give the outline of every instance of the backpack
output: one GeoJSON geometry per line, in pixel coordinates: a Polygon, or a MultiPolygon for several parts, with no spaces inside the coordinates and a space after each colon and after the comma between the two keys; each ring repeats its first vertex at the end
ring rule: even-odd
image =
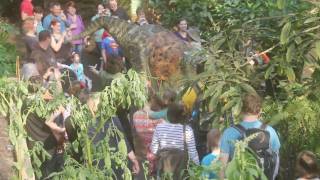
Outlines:
{"type": "Polygon", "coordinates": [[[156,165],[157,173],[157,179],[166,179],[166,175],[171,175],[172,180],[179,180],[184,179],[185,175],[184,171],[187,169],[188,165],[189,158],[188,154],[188,150],[186,142],[186,134],[185,130],[187,125],[183,125],[183,129],[184,137],[183,135],[184,145],[184,150],[183,150],[176,148],[164,148],[158,151],[156,161],[157,161],[156,165]]]}
{"type": "Polygon", "coordinates": [[[262,124],[259,128],[253,128],[247,129],[242,126],[242,125],[238,124],[231,127],[235,128],[238,132],[239,131],[241,135],[241,139],[243,139],[251,135],[258,133],[257,137],[256,137],[249,142],[248,147],[248,151],[254,155],[260,167],[264,172],[265,176],[269,179],[267,180],[273,180],[275,174],[278,154],[271,149],[270,140],[270,134],[266,129],[266,124],[262,124]]]}

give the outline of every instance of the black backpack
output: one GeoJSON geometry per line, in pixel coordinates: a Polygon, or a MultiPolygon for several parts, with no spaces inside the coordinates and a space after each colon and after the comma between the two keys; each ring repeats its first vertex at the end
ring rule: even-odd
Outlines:
{"type": "Polygon", "coordinates": [[[270,140],[270,134],[266,129],[267,125],[266,124],[262,124],[259,128],[253,128],[247,129],[242,126],[242,125],[238,124],[233,126],[236,130],[240,132],[241,136],[240,140],[241,139],[243,139],[251,135],[258,133],[256,137],[249,142],[248,147],[249,145],[248,151],[254,155],[259,165],[263,170],[265,175],[268,179],[269,180],[273,180],[274,175],[276,170],[277,158],[278,154],[271,149],[270,140]]]}
{"type": "Polygon", "coordinates": [[[157,154],[157,160],[156,158],[157,164],[156,163],[157,173],[157,179],[166,179],[168,178],[173,180],[177,180],[186,179],[186,176],[185,171],[188,167],[189,165],[189,161],[188,148],[186,140],[186,125],[183,125],[183,134],[184,148],[183,150],[176,148],[164,148],[158,151],[157,154]],[[169,175],[169,177],[167,176],[165,175],[169,175]]]}

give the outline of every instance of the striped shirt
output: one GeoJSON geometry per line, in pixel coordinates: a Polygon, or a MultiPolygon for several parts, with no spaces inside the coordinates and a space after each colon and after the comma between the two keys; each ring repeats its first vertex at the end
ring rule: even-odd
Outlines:
{"type": "Polygon", "coordinates": [[[145,110],[141,110],[136,112],[135,112],[133,116],[133,128],[135,129],[134,134],[134,141],[135,153],[137,157],[143,159],[147,159],[147,154],[150,153],[150,148],[153,134],[157,125],[164,122],[164,120],[163,119],[159,119],[155,120],[149,118],[148,112],[144,111],[145,110]]]}
{"type": "MultiPolygon", "coordinates": [[[[183,150],[184,148],[183,124],[174,124],[165,122],[165,123],[160,124],[157,126],[152,139],[151,148],[152,153],[155,154],[161,149],[166,148],[177,148],[183,150]]],[[[186,141],[188,150],[188,154],[191,160],[197,164],[199,164],[199,159],[195,144],[194,136],[193,131],[189,126],[186,126],[186,141]]]]}

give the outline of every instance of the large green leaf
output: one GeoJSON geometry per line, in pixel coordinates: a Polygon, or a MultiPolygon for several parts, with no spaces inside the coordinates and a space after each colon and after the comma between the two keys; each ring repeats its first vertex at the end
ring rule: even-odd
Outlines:
{"type": "Polygon", "coordinates": [[[213,50],[216,51],[220,49],[220,48],[226,40],[226,38],[222,38],[218,40],[219,41],[214,42],[213,50]]]}
{"type": "Polygon", "coordinates": [[[295,81],[295,74],[292,68],[291,67],[287,67],[286,70],[286,74],[289,81],[291,82],[295,81]]]}
{"type": "Polygon", "coordinates": [[[320,20],[320,17],[310,17],[312,18],[307,18],[309,19],[305,20],[304,24],[312,23],[316,21],[320,20]]]}
{"type": "Polygon", "coordinates": [[[320,40],[319,40],[315,42],[315,51],[318,58],[320,59],[320,40]]]}
{"type": "Polygon", "coordinates": [[[240,83],[241,88],[246,92],[248,93],[255,94],[256,94],[256,92],[254,88],[250,85],[246,83],[240,83]]]}
{"type": "Polygon", "coordinates": [[[295,46],[293,43],[288,47],[286,55],[286,60],[287,62],[291,62],[294,56],[295,52],[296,48],[295,50],[295,46]]]}
{"type": "Polygon", "coordinates": [[[280,43],[282,44],[286,44],[288,42],[290,34],[291,28],[291,22],[287,22],[282,29],[280,37],[280,43]]]}

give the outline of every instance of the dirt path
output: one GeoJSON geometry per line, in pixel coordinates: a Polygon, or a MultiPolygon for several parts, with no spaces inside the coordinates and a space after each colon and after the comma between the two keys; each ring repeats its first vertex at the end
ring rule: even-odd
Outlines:
{"type": "Polygon", "coordinates": [[[13,148],[10,143],[8,135],[8,130],[9,128],[7,120],[3,117],[1,115],[0,120],[0,179],[3,180],[11,179],[11,178],[14,174],[12,167],[13,165],[14,160],[13,151],[10,149],[14,149],[13,148]]]}

